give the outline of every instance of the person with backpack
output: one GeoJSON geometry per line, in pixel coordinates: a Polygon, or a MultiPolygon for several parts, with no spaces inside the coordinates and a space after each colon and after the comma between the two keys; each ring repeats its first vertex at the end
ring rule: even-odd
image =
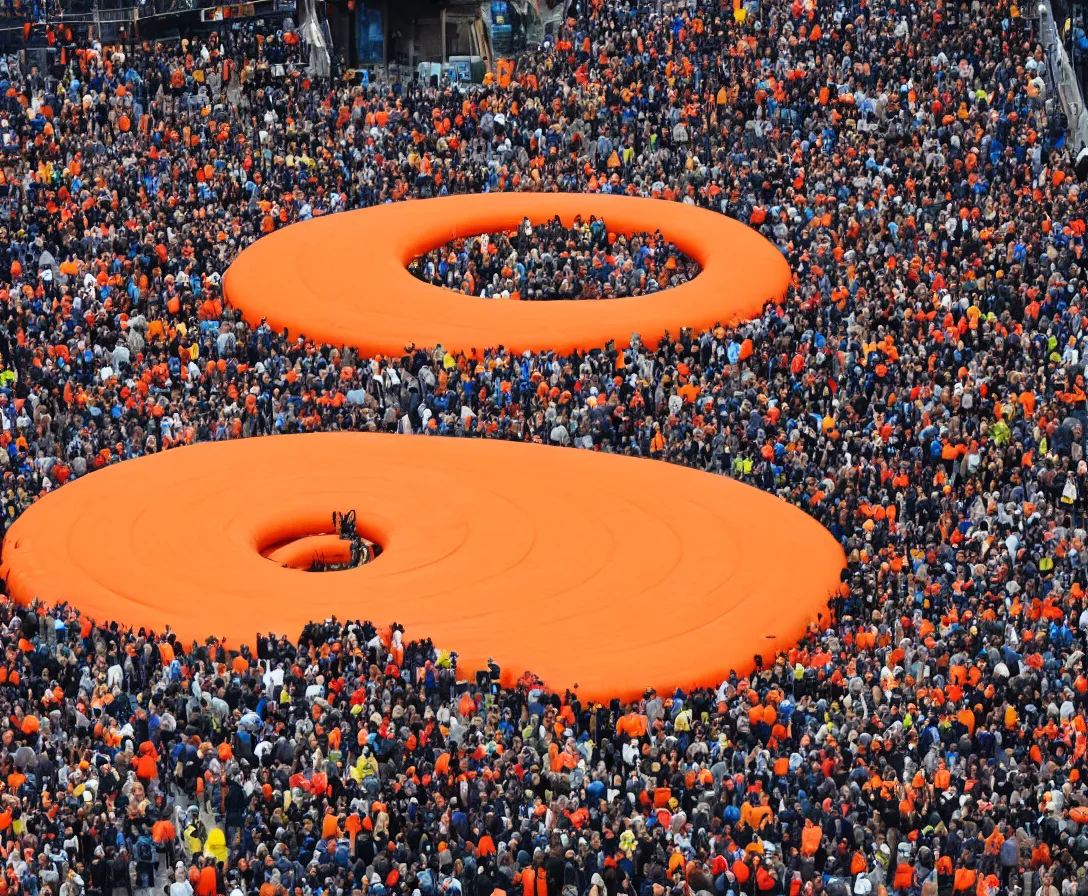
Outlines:
{"type": "Polygon", "coordinates": [[[137,838],[133,847],[133,856],[136,863],[136,889],[150,888],[154,882],[157,859],[154,841],[149,830],[144,826],[137,838]]]}
{"type": "Polygon", "coordinates": [[[248,798],[238,778],[232,777],[224,797],[224,810],[225,814],[224,831],[227,847],[232,848],[234,840],[234,834],[241,834],[248,798]]]}

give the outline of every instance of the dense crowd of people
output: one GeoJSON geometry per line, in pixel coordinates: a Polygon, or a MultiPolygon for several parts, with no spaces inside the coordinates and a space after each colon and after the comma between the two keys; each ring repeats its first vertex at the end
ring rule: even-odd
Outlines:
{"type": "Polygon", "coordinates": [[[684,256],[659,234],[618,234],[609,231],[604,220],[591,215],[568,229],[558,218],[536,227],[527,218],[515,233],[484,234],[472,239],[462,239],[424,254],[409,265],[409,269],[418,279],[472,296],[521,300],[605,299],[644,295],[685,283],[699,273],[699,264],[684,256]]]}
{"type": "MultiPolygon", "coordinates": [[[[472,88],[311,81],[295,34],[239,29],[169,45],[103,46],[56,31],[56,71],[5,60],[0,108],[0,492],[5,526],[41,495],[107,465],[198,441],[345,428],[517,440],[652,457],[740,478],[805,508],[841,541],[848,559],[841,592],[796,648],[714,685],[597,706],[526,677],[513,688],[459,680],[453,656],[398,629],[320,619],[298,637],[259,638],[255,653],[81,617],[74,607],[1,607],[0,841],[6,894],[69,896],[164,888],[172,896],[493,896],[844,896],[1084,896],[1088,881],[1085,457],[1085,217],[1061,114],[1047,97],[1041,50],[1015,4],[901,0],[765,0],[731,8],[706,0],[593,0],[518,68],[511,83],[472,88]],[[472,360],[425,346],[381,360],[247,326],[221,299],[221,274],[248,242],[298,220],[388,201],[498,190],[607,191],[704,206],[751,224],[781,249],[795,274],[789,295],[737,329],[682,330],[657,347],[638,339],[569,357],[487,351],[472,360]]],[[[517,256],[553,254],[529,235],[517,256]]]]}

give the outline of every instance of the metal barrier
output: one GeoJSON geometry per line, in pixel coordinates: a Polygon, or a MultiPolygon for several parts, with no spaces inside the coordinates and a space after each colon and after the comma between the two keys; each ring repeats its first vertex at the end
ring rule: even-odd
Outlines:
{"type": "Polygon", "coordinates": [[[136,16],[136,12],[135,8],[127,8],[123,9],[100,9],[95,16],[98,22],[103,23],[129,23],[133,22],[136,16]]]}
{"type": "Polygon", "coordinates": [[[1038,0],[1038,7],[1040,40],[1046,55],[1046,68],[1049,82],[1056,92],[1067,120],[1067,139],[1071,142],[1076,159],[1077,177],[1082,180],[1088,178],[1088,113],[1075,71],[1063,42],[1060,30],[1053,11],[1051,0],[1038,0]]]}

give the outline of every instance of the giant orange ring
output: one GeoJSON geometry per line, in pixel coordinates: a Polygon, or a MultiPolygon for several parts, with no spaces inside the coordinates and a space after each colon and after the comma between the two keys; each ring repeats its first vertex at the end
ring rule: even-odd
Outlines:
{"type": "Polygon", "coordinates": [[[650,460],[496,441],[357,434],[310,434],[199,444],[115,465],[65,485],[20,516],[5,539],[2,568],[10,590],[19,600],[71,601],[93,617],[137,625],[171,625],[184,640],[225,635],[231,644],[252,643],[257,630],[297,635],[306,622],[327,616],[404,623],[410,637],[425,636],[460,652],[468,668],[480,668],[492,655],[510,678],[530,668],[556,689],[575,686],[586,699],[637,696],[644,688],[716,683],[732,669],[748,668],[755,653],[770,654],[795,642],[838,584],[843,552],[824,527],[786,502],[732,480],[650,460]],[[306,573],[265,557],[269,548],[331,531],[331,511],[357,509],[361,532],[385,548],[372,564],[342,572],[306,573]]]}
{"type": "Polygon", "coordinates": [[[719,323],[728,325],[758,315],[766,302],[784,297],[791,275],[783,255],[758,233],[723,215],[675,202],[605,195],[514,193],[462,196],[390,204],[313,220],[271,234],[244,250],[226,273],[224,295],[253,325],[264,319],[276,330],[338,346],[353,346],[365,354],[401,355],[408,344],[442,347],[456,353],[502,346],[514,350],[569,352],[602,347],[611,339],[625,346],[634,332],[653,348],[667,330],[675,336],[681,327],[707,328],[719,323]],[[478,299],[426,284],[413,277],[406,268],[412,259],[455,238],[517,227],[526,216],[536,224],[559,215],[568,226],[576,215],[603,217],[610,232],[658,231],[701,265],[701,273],[689,283],[650,295],[595,302],[522,302],[478,299]]]}

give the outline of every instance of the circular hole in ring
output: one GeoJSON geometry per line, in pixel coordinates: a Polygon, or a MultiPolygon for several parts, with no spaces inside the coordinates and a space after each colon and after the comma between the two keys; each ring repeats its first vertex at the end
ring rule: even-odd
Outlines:
{"type": "Polygon", "coordinates": [[[659,232],[610,233],[603,218],[591,217],[566,227],[557,216],[541,225],[525,222],[517,228],[457,238],[416,255],[407,266],[409,272],[423,283],[473,297],[554,301],[605,300],[652,295],[692,281],[701,271],[700,265],[659,232]]]}
{"type": "Polygon", "coordinates": [[[282,567],[307,572],[330,572],[345,571],[372,563],[380,557],[383,549],[379,541],[364,530],[353,510],[344,514],[330,512],[327,525],[316,525],[309,521],[301,521],[296,525],[285,525],[274,539],[258,544],[258,552],[266,559],[282,567]]]}

